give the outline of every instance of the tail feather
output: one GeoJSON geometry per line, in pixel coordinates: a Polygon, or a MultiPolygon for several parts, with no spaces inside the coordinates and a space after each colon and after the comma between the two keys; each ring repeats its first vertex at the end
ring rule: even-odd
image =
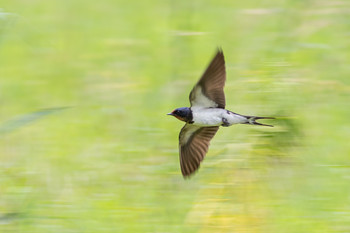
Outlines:
{"type": "Polygon", "coordinates": [[[265,117],[249,116],[244,116],[247,118],[247,122],[243,124],[259,125],[264,126],[273,127],[273,125],[263,124],[256,121],[256,120],[263,119],[276,119],[273,117],[265,117]]]}

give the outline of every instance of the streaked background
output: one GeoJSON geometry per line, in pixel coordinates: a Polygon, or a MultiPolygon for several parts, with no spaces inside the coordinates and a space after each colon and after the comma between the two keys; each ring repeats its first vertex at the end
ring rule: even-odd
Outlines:
{"type": "Polygon", "coordinates": [[[247,1],[125,1],[121,0],[83,1],[66,1],[4,0],[0,5],[0,232],[228,232],[268,233],[350,232],[350,12],[350,1],[297,1],[293,0],[247,1]],[[180,171],[177,146],[178,133],[183,124],[165,114],[177,107],[188,106],[188,94],[219,47],[223,48],[226,59],[228,80],[225,89],[228,109],[245,115],[278,116],[274,128],[240,125],[221,129],[213,140],[209,152],[198,173],[189,180],[183,180],[180,171]]]}

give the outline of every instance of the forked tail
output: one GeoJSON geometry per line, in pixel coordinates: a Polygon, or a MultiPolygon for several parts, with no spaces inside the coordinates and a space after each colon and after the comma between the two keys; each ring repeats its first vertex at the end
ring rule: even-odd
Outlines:
{"type": "Polygon", "coordinates": [[[247,118],[247,122],[243,124],[259,125],[264,126],[273,127],[273,125],[264,124],[257,122],[256,121],[256,120],[263,119],[276,119],[273,117],[265,117],[249,116],[244,116],[247,118]]]}

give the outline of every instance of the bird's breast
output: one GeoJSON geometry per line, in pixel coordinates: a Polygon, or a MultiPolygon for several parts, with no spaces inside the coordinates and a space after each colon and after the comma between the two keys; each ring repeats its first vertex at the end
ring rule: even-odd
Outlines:
{"type": "Polygon", "coordinates": [[[240,115],[221,108],[194,108],[193,110],[192,108],[193,119],[194,125],[203,126],[219,126],[223,124],[223,117],[230,124],[228,125],[238,124],[246,122],[246,118],[245,117],[240,115]]]}
{"type": "Polygon", "coordinates": [[[195,109],[192,109],[193,119],[194,125],[203,126],[218,126],[222,124],[222,121],[223,109],[213,108],[199,108],[195,109]]]}

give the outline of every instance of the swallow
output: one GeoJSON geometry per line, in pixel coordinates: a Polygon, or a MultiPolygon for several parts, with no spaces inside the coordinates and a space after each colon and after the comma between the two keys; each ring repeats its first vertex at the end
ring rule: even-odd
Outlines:
{"type": "Polygon", "coordinates": [[[225,61],[223,51],[219,49],[202,76],[190,92],[189,99],[191,107],[184,107],[178,108],[167,114],[173,116],[186,123],[181,130],[179,136],[179,143],[180,165],[182,174],[185,178],[197,171],[208,150],[211,139],[214,137],[220,126],[227,127],[236,124],[247,124],[273,127],[273,126],[260,123],[255,120],[262,119],[275,119],[272,117],[262,117],[242,115],[225,109],[225,100],[224,87],[226,79],[225,61]]]}

